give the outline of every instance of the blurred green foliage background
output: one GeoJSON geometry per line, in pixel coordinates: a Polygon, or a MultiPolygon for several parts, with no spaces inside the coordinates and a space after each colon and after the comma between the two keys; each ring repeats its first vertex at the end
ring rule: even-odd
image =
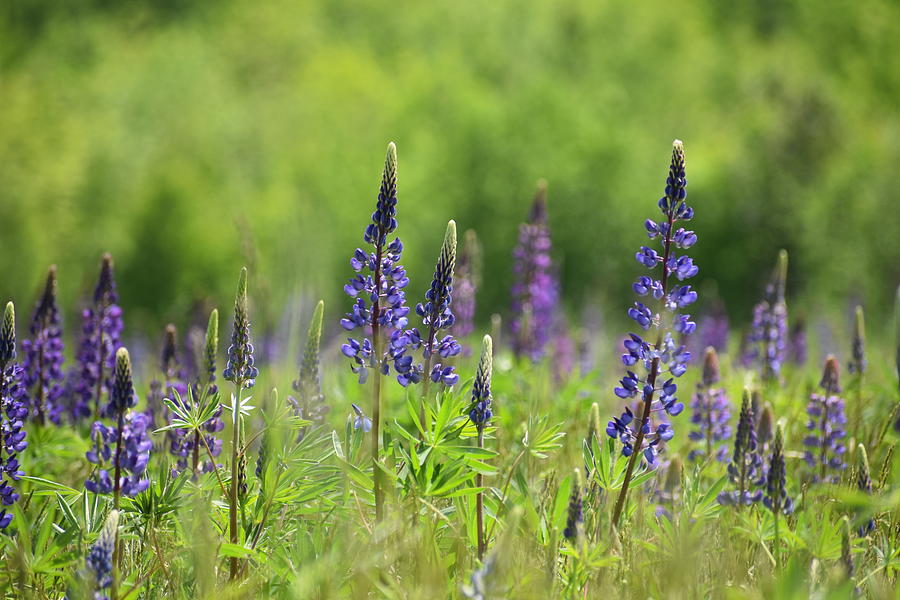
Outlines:
{"type": "Polygon", "coordinates": [[[567,305],[572,313],[589,298],[623,311],[637,267],[632,255],[645,238],[642,225],[662,192],[672,138],[684,139],[702,279],[713,280],[734,318],[746,319],[781,246],[791,251],[790,295],[809,308],[846,305],[850,296],[885,314],[900,275],[896,172],[900,161],[900,4],[893,0],[640,2],[511,0],[474,1],[274,0],[264,2],[161,0],[14,0],[0,4],[0,292],[29,308],[48,264],[59,263],[62,298],[74,307],[93,282],[101,251],[113,252],[129,326],[153,327],[181,317],[198,298],[228,305],[240,265],[248,261],[273,313],[297,289],[326,298],[332,318],[347,302],[337,298],[374,203],[386,142],[397,141],[400,164],[399,234],[404,239],[413,300],[426,290],[447,219],[478,231],[487,252],[479,318],[507,308],[511,250],[538,178],[549,180],[550,215],[567,305]]]}

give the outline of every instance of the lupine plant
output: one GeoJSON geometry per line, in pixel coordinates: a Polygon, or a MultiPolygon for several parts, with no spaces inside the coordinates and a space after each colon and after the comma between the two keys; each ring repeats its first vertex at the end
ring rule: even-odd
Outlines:
{"type": "Polygon", "coordinates": [[[763,469],[763,461],[758,451],[756,424],[749,391],[745,389],[743,396],[741,410],[733,450],[732,458],[727,470],[730,481],[736,486],[735,490],[720,493],[717,498],[720,504],[741,506],[750,505],[762,499],[762,490],[756,489],[766,481],[763,469]]]}
{"type": "MultiPolygon", "coordinates": [[[[491,386],[493,359],[493,346],[491,336],[485,335],[483,339],[481,355],[472,389],[472,396],[468,411],[469,418],[476,427],[478,448],[484,448],[484,436],[485,428],[489,425],[493,415],[491,399],[491,386]]],[[[484,507],[483,492],[479,491],[476,496],[477,542],[478,555],[479,559],[483,559],[486,548],[486,541],[484,535],[484,507]]],[[[483,474],[479,471],[476,477],[476,488],[483,488],[483,474]]]]}
{"type": "Polygon", "coordinates": [[[788,257],[786,250],[780,250],[776,267],[770,280],[766,286],[763,298],[754,308],[750,335],[748,339],[750,343],[746,360],[757,363],[764,380],[778,380],[787,355],[788,314],[785,297],[788,257]]]}
{"type": "Polygon", "coordinates": [[[692,449],[688,456],[691,461],[703,457],[712,457],[721,462],[727,461],[727,447],[719,443],[729,439],[731,435],[730,420],[730,403],[724,388],[713,386],[720,381],[719,361],[716,351],[711,345],[705,352],[701,380],[691,401],[691,422],[695,427],[688,436],[692,441],[704,443],[704,448],[692,449]]]}
{"type": "Polygon", "coordinates": [[[347,332],[358,328],[370,331],[370,336],[360,339],[350,338],[341,348],[344,355],[353,360],[352,370],[359,376],[359,383],[366,383],[370,367],[374,369],[372,415],[372,433],[373,487],[375,503],[376,520],[381,521],[383,517],[383,503],[379,462],[381,433],[381,376],[389,374],[392,365],[402,385],[411,372],[413,360],[406,353],[408,345],[416,341],[403,330],[408,323],[409,308],[405,304],[405,287],[410,283],[405,270],[399,263],[404,246],[398,237],[388,243],[387,238],[397,228],[397,156],[395,144],[391,142],[388,147],[376,208],[365,230],[363,240],[373,248],[371,252],[357,248],[349,264],[357,274],[343,289],[355,300],[351,310],[340,323],[347,332]],[[389,334],[390,340],[383,339],[389,334]]]}
{"type": "Polygon", "coordinates": [[[808,433],[802,442],[806,448],[804,459],[813,470],[813,481],[835,483],[840,481],[841,473],[845,466],[844,457],[846,450],[843,440],[846,435],[845,429],[847,421],[845,414],[844,400],[840,397],[839,364],[835,356],[829,356],[826,361],[819,387],[825,392],[811,394],[807,408],[808,421],[806,426],[808,433]]]}
{"type": "Polygon", "coordinates": [[[28,414],[25,398],[25,391],[23,383],[23,368],[14,362],[17,357],[16,345],[15,312],[13,302],[8,302],[5,308],[2,325],[0,325],[0,530],[8,528],[14,514],[6,509],[20,499],[14,485],[25,475],[19,464],[18,454],[25,450],[28,444],[24,424],[28,414]]]}
{"type": "MultiPolygon", "coordinates": [[[[294,380],[293,387],[296,397],[290,395],[287,400],[292,407],[295,415],[316,425],[322,424],[331,408],[326,403],[321,384],[320,373],[319,353],[324,311],[324,302],[320,300],[316,306],[307,332],[305,348],[299,370],[298,378],[294,380]]],[[[298,434],[301,439],[306,429],[302,428],[298,434]]]]}
{"type": "Polygon", "coordinates": [[[650,239],[660,239],[662,254],[644,245],[636,255],[637,262],[654,271],[662,265],[660,279],[642,275],[632,287],[637,295],[650,298],[658,303],[657,311],[639,301],[627,313],[644,331],[654,330],[656,340],[652,344],[633,332],[625,343],[626,352],[621,361],[629,368],[639,365],[646,374],[641,376],[630,369],[614,391],[617,396],[625,400],[641,397],[641,411],[636,421],[631,408],[627,407],[620,417],[614,417],[607,426],[607,434],[622,441],[624,454],[630,457],[624,481],[614,509],[612,524],[617,527],[626,499],[631,478],[639,455],[653,466],[661,443],[672,439],[674,432],[668,422],[654,425],[653,414],[662,412],[675,417],[683,411],[684,405],[676,398],[677,386],[674,380],[685,373],[690,355],[683,345],[676,344],[675,335],[690,335],[696,326],[689,316],[678,311],[696,301],[698,295],[690,286],[679,283],[697,274],[699,270],[688,255],[676,255],[677,249],[688,249],[697,242],[697,234],[676,225],[693,219],[693,209],[687,205],[685,162],[682,141],[673,142],[673,153],[665,188],[665,195],[657,202],[665,220],[658,222],[648,219],[644,224],[650,239]]]}
{"type": "Polygon", "coordinates": [[[773,450],[768,466],[765,494],[763,498],[763,503],[772,513],[774,517],[775,549],[776,564],[778,564],[780,553],[779,514],[787,515],[793,513],[793,500],[787,495],[785,465],[783,450],[783,438],[782,429],[778,427],[775,434],[773,450]]]}
{"type": "Polygon", "coordinates": [[[113,561],[118,533],[119,510],[113,510],[108,513],[99,536],[88,552],[76,589],[84,593],[84,596],[76,596],[76,598],[89,597],[95,600],[111,600],[107,590],[114,586],[114,579],[115,573],[113,561]]]}
{"type": "Polygon", "coordinates": [[[808,343],[806,329],[806,322],[802,315],[793,320],[788,336],[788,358],[794,365],[802,367],[806,364],[808,357],[808,343]]]}
{"type": "Polygon", "coordinates": [[[103,394],[108,392],[116,359],[115,354],[121,344],[120,339],[123,328],[122,311],[118,304],[119,299],[113,272],[113,262],[111,254],[105,254],[102,260],[99,278],[93,294],[92,304],[82,312],[82,336],[76,357],[77,366],[73,376],[74,384],[69,401],[69,406],[72,419],[77,421],[93,414],[95,419],[101,416],[103,394]]]}
{"type": "Polygon", "coordinates": [[[514,268],[514,282],[511,290],[512,304],[512,318],[510,322],[510,334],[514,351],[519,356],[525,356],[536,362],[544,356],[545,346],[549,342],[556,315],[559,294],[557,276],[551,255],[552,246],[548,221],[546,182],[541,180],[526,222],[520,225],[518,243],[513,252],[514,268]]]}
{"type": "Polygon", "coordinates": [[[48,421],[58,424],[62,407],[59,403],[64,392],[63,381],[64,343],[62,337],[62,326],[57,300],[57,270],[54,264],[49,270],[43,292],[36,304],[29,328],[30,337],[22,341],[24,356],[25,387],[28,391],[29,417],[39,424],[43,424],[48,421]]]}
{"type": "MultiPolygon", "coordinates": [[[[254,347],[251,343],[247,277],[247,268],[241,270],[235,301],[233,325],[230,345],[227,352],[227,361],[223,374],[224,379],[233,383],[234,387],[230,408],[232,415],[232,430],[231,477],[229,497],[229,530],[231,544],[239,543],[238,519],[239,505],[239,490],[242,478],[241,473],[246,464],[245,451],[242,438],[244,417],[249,415],[252,408],[242,396],[244,390],[253,387],[259,374],[254,358],[254,347]]],[[[238,557],[232,557],[230,564],[230,579],[235,580],[238,575],[238,557]]]]}
{"type": "Polygon", "coordinates": [[[463,244],[456,263],[456,268],[454,276],[455,285],[454,308],[456,319],[451,329],[452,333],[459,339],[463,339],[472,334],[475,328],[476,298],[477,289],[480,285],[482,249],[476,232],[470,229],[465,232],[463,244]]]}

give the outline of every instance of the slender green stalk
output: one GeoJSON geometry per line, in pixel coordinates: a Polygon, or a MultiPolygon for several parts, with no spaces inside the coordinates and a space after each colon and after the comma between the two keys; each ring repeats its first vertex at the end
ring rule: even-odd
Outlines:
{"type": "MultiPolygon", "coordinates": [[[[486,548],[486,542],[484,536],[484,513],[483,492],[479,490],[476,496],[477,543],[478,560],[483,560],[486,548]]],[[[479,426],[478,435],[478,449],[484,449],[484,437],[483,428],[479,426]]],[[[476,487],[481,488],[483,485],[483,474],[479,472],[476,476],[476,487]]]]}
{"type": "MultiPolygon", "coordinates": [[[[230,542],[237,545],[239,541],[238,528],[238,507],[239,469],[240,423],[240,409],[243,381],[235,381],[235,401],[232,413],[232,442],[231,475],[229,503],[229,520],[230,542]]],[[[230,560],[230,580],[236,579],[238,574],[238,558],[234,555],[230,560]]]]}

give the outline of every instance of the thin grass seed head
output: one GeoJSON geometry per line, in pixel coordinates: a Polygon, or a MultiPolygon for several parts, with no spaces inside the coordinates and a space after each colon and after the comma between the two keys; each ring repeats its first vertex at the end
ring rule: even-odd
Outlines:
{"type": "Polygon", "coordinates": [[[208,393],[215,394],[217,390],[216,382],[217,364],[217,356],[219,339],[218,320],[218,309],[213,309],[210,314],[208,321],[205,337],[204,350],[204,356],[205,382],[208,393]]]}

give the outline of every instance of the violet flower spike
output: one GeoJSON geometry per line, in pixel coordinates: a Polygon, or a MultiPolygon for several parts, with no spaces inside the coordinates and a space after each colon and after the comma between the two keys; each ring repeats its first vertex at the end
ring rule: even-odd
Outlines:
{"type": "Polygon", "coordinates": [[[838,360],[833,356],[829,356],[826,360],[822,379],[820,385],[824,394],[811,394],[807,409],[808,421],[806,425],[808,433],[802,442],[806,448],[804,459],[813,470],[813,481],[835,483],[839,482],[845,466],[844,457],[846,450],[843,440],[846,436],[845,428],[847,423],[844,401],[840,396],[839,371],[838,360]]]}
{"type": "Polygon", "coordinates": [[[787,355],[788,314],[785,296],[788,256],[785,250],[781,249],[773,276],[766,287],[764,297],[754,308],[751,330],[748,340],[751,344],[745,361],[758,363],[764,380],[779,380],[787,355]]]}
{"type": "Polygon", "coordinates": [[[27,448],[26,434],[24,422],[28,415],[25,390],[23,383],[24,373],[23,368],[14,362],[17,356],[16,347],[15,310],[12,302],[8,302],[5,308],[2,324],[0,328],[0,530],[5,529],[12,522],[13,512],[6,510],[17,501],[20,496],[13,485],[25,475],[18,460],[18,454],[27,448]]]}
{"type": "MultiPolygon", "coordinates": [[[[456,270],[454,276],[455,285],[454,308],[456,319],[451,329],[452,334],[462,340],[473,333],[476,309],[476,292],[480,285],[481,263],[481,247],[477,235],[474,230],[466,230],[464,240],[456,265],[456,270]]],[[[468,354],[469,350],[464,348],[464,352],[468,354]]]]}
{"type": "Polygon", "coordinates": [[[727,469],[730,482],[736,486],[735,490],[721,492],[717,497],[717,501],[723,505],[744,506],[759,502],[763,496],[762,490],[756,489],[765,483],[765,478],[763,462],[758,450],[756,423],[749,390],[745,389],[743,396],[738,426],[735,438],[732,457],[727,469]]]}
{"type": "Polygon", "coordinates": [[[697,293],[683,281],[697,274],[699,270],[688,255],[677,255],[677,249],[688,249],[697,242],[697,234],[677,225],[693,219],[693,210],[687,203],[684,150],[681,140],[673,143],[672,158],[665,186],[665,194],[657,204],[665,219],[658,223],[648,218],[644,225],[650,240],[660,239],[662,254],[644,245],[636,255],[637,261],[655,273],[657,266],[661,267],[660,278],[641,275],[633,286],[634,292],[648,303],[638,302],[627,313],[644,331],[654,328],[656,341],[652,344],[639,335],[630,333],[621,362],[629,369],[614,393],[626,400],[641,398],[641,411],[637,419],[630,408],[607,424],[607,434],[623,443],[623,455],[630,456],[624,482],[618,497],[612,520],[612,526],[617,528],[638,455],[650,466],[655,465],[658,451],[675,435],[670,424],[654,414],[665,414],[673,418],[683,411],[685,405],[678,401],[676,379],[685,373],[690,354],[684,346],[676,343],[676,335],[689,336],[697,326],[680,310],[696,301],[697,293]]]}
{"type": "Polygon", "coordinates": [[[29,329],[30,338],[22,340],[22,346],[24,353],[24,383],[28,393],[29,418],[42,425],[48,421],[59,424],[62,408],[61,401],[65,390],[62,366],[64,361],[61,319],[57,301],[56,265],[52,265],[49,269],[44,289],[35,307],[29,329]]]}
{"type": "Polygon", "coordinates": [[[536,362],[544,356],[545,348],[550,339],[558,303],[559,294],[557,276],[551,254],[552,246],[548,223],[546,182],[542,180],[539,184],[527,222],[520,225],[518,243],[513,253],[514,263],[514,282],[511,290],[512,302],[512,317],[510,323],[510,331],[513,349],[517,356],[525,356],[536,362]]]}
{"type": "Polygon", "coordinates": [[[695,442],[704,442],[703,448],[692,449],[688,455],[688,459],[693,461],[705,457],[713,457],[720,462],[728,461],[728,447],[720,443],[729,439],[731,435],[730,418],[730,403],[724,388],[714,386],[720,380],[718,356],[714,348],[710,346],[705,351],[702,378],[690,403],[691,413],[691,423],[696,427],[689,434],[689,439],[695,442]]]}

